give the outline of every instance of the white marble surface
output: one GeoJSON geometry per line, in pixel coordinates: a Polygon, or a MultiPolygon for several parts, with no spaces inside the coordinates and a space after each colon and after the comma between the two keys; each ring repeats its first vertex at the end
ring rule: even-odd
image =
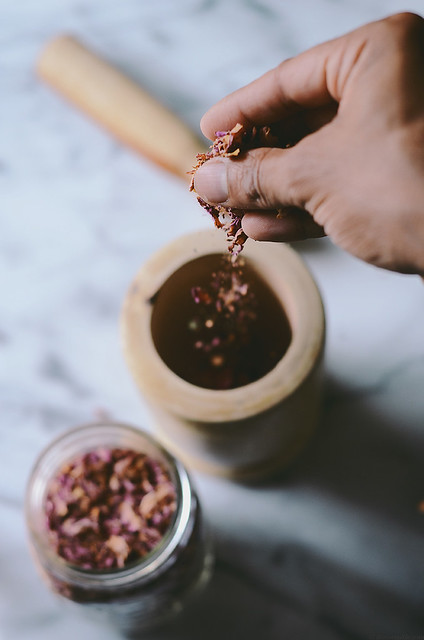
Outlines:
{"type": "MultiPolygon", "coordinates": [[[[210,225],[185,185],[117,143],[42,85],[34,74],[34,63],[41,46],[50,37],[65,30],[77,34],[133,76],[195,129],[208,105],[286,57],[368,21],[405,8],[424,13],[424,0],[299,0],[295,2],[272,0],[38,0],[0,0],[0,447],[0,638],[6,640],[101,640],[118,640],[116,632],[105,632],[63,609],[39,581],[27,550],[22,508],[25,483],[36,454],[51,438],[69,426],[92,420],[100,408],[121,420],[148,427],[150,418],[123,362],[118,331],[120,307],[128,285],[138,267],[158,246],[186,231],[210,225]]],[[[214,532],[218,566],[213,581],[198,609],[150,639],[188,639],[340,640],[395,635],[424,637],[424,516],[417,507],[424,494],[424,286],[418,278],[380,271],[353,259],[324,240],[297,244],[318,282],[325,301],[328,325],[325,408],[319,432],[297,464],[280,481],[257,487],[246,487],[195,474],[200,496],[214,532]]]]}

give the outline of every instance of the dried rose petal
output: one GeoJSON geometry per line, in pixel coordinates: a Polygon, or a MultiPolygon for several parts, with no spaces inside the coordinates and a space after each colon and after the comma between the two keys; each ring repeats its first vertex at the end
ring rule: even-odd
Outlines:
{"type": "Polygon", "coordinates": [[[67,561],[84,569],[102,570],[120,568],[141,558],[155,548],[169,527],[176,508],[176,491],[167,471],[159,462],[142,453],[131,450],[102,448],[79,456],[63,465],[49,483],[45,506],[48,540],[57,553],[67,561]]]}
{"type": "Polygon", "coordinates": [[[115,535],[111,535],[109,539],[105,543],[108,548],[115,554],[118,567],[122,567],[125,565],[125,561],[128,556],[130,549],[128,544],[125,539],[121,536],[115,535]]]}

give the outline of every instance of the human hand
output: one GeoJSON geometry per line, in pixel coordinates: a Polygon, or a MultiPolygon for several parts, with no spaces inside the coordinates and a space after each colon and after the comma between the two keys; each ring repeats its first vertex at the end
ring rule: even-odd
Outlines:
{"type": "Polygon", "coordinates": [[[401,272],[424,274],[424,19],[412,14],[404,13],[368,24],[344,36],[320,45],[284,62],[250,84],[229,95],[212,107],[202,119],[201,128],[206,136],[213,140],[216,130],[230,130],[238,121],[247,127],[273,125],[282,137],[294,135],[296,144],[290,148],[260,148],[249,151],[240,158],[215,158],[207,161],[195,174],[194,189],[205,200],[213,204],[219,203],[244,210],[243,227],[247,235],[257,240],[290,241],[327,234],[335,243],[352,254],[372,264],[401,272]],[[283,210],[283,215],[276,216],[275,209],[283,210]]]}

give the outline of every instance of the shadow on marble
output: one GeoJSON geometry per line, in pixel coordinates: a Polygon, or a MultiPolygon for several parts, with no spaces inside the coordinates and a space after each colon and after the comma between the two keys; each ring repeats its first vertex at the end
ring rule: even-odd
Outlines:
{"type": "Polygon", "coordinates": [[[131,636],[131,640],[180,640],[192,638],[231,640],[242,638],[246,640],[280,640],[285,637],[295,640],[310,638],[317,640],[362,640],[398,634],[419,634],[424,627],[424,617],[421,610],[412,611],[408,602],[400,603],[389,591],[377,587],[371,582],[324,559],[317,556],[301,546],[293,545],[273,560],[285,576],[284,587],[271,584],[258,576],[254,576],[222,560],[218,560],[216,571],[210,585],[202,595],[192,602],[185,612],[167,624],[150,632],[131,636]],[[304,594],[301,600],[296,593],[301,589],[304,594]]]}
{"type": "Polygon", "coordinates": [[[424,518],[418,511],[418,505],[424,498],[424,426],[419,430],[409,428],[371,401],[371,397],[378,389],[354,389],[328,378],[326,385],[324,407],[320,426],[311,442],[300,459],[285,476],[284,481],[297,484],[307,483],[328,492],[354,507],[369,509],[375,514],[395,520],[414,530],[424,525],[424,518]]]}
{"type": "MultiPolygon", "coordinates": [[[[308,510],[317,510],[316,522],[323,520],[334,518],[334,528],[346,533],[346,544],[339,540],[339,548],[313,547],[312,541],[320,539],[319,531],[314,535],[285,540],[273,552],[269,563],[278,566],[285,580],[271,575],[268,584],[262,586],[286,598],[292,598],[311,615],[315,611],[318,619],[345,638],[371,638],[381,634],[418,634],[424,630],[424,516],[418,508],[424,497],[424,430],[409,429],[367,399],[367,392],[342,385],[328,379],[321,424],[314,437],[300,458],[280,476],[257,487],[262,491],[281,494],[281,504],[284,509],[287,493],[309,496],[308,510]]],[[[239,551],[246,559],[253,549],[244,548],[239,551]]],[[[248,572],[251,580],[254,567],[249,567],[248,572]]]]}
{"type": "Polygon", "coordinates": [[[208,587],[190,603],[184,612],[166,624],[148,633],[143,632],[130,636],[131,640],[185,640],[193,638],[204,640],[233,640],[241,638],[245,640],[280,640],[285,637],[295,640],[304,640],[308,638],[319,640],[355,640],[355,636],[342,636],[332,630],[326,622],[320,622],[314,615],[310,616],[296,603],[275,594],[264,585],[253,580],[234,569],[231,563],[218,559],[214,575],[208,587]]]}
{"type": "Polygon", "coordinates": [[[257,528],[248,531],[232,526],[224,528],[217,522],[214,532],[217,564],[210,586],[171,627],[160,629],[149,640],[166,640],[184,638],[257,640],[258,636],[267,640],[277,640],[284,636],[291,639],[356,640],[388,637],[394,634],[416,636],[424,631],[424,536],[424,516],[416,510],[424,488],[423,450],[424,433],[412,436],[388,414],[380,412],[367,401],[365,392],[327,380],[322,424],[301,458],[282,475],[271,482],[244,486],[254,509],[263,495],[278,508],[287,509],[287,520],[295,519],[303,510],[290,511],[290,503],[303,503],[304,511],[316,514],[308,522],[314,522],[316,529],[305,533],[300,520],[281,532],[281,541],[266,530],[273,522],[265,520],[270,512],[258,512],[258,518],[264,518],[257,528]],[[330,541],[324,540],[334,525],[335,533],[330,541]]]}

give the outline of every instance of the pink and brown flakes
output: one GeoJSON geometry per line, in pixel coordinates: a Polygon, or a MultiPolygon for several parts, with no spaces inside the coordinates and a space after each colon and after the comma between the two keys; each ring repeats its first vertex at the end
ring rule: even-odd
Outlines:
{"type": "Polygon", "coordinates": [[[143,453],[128,449],[112,448],[100,448],[74,458],[62,466],[49,483],[45,504],[46,522],[49,541],[56,553],[69,563],[86,570],[107,570],[125,567],[143,558],[157,546],[170,526],[177,506],[176,490],[168,472],[162,464],[143,453]]]}
{"type": "MultiPolygon", "coordinates": [[[[190,172],[192,176],[190,187],[191,191],[195,190],[194,185],[195,173],[206,161],[216,157],[229,157],[236,158],[250,149],[265,147],[280,146],[278,140],[269,127],[254,127],[247,129],[238,123],[229,131],[217,131],[215,139],[207,153],[198,153],[197,158],[197,163],[190,172]]],[[[235,262],[247,239],[242,227],[243,210],[221,205],[210,205],[201,198],[197,197],[199,204],[212,216],[215,226],[225,231],[228,243],[228,249],[231,254],[232,261],[235,262]]]]}

